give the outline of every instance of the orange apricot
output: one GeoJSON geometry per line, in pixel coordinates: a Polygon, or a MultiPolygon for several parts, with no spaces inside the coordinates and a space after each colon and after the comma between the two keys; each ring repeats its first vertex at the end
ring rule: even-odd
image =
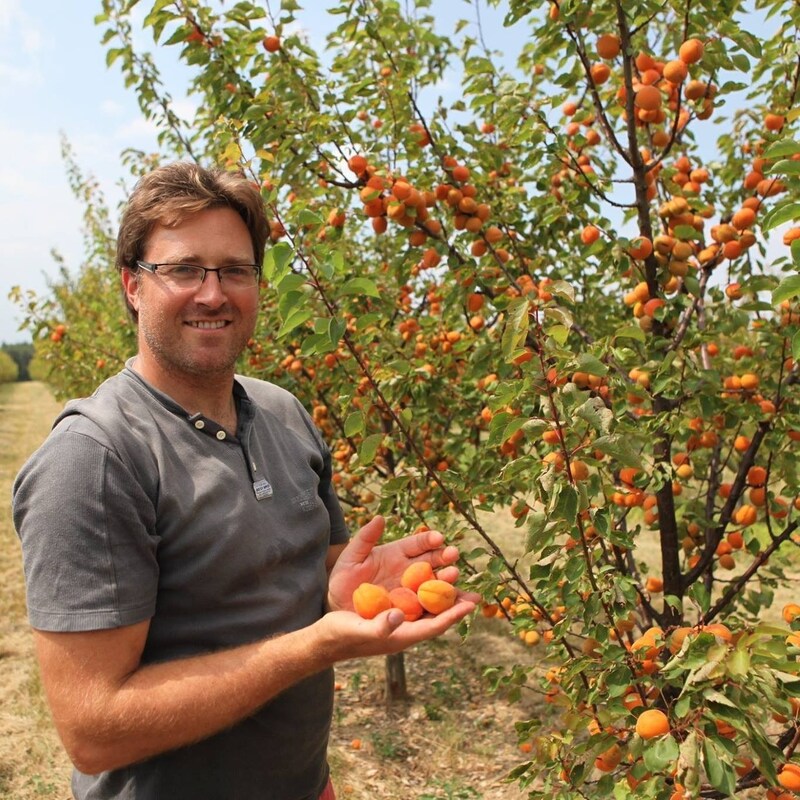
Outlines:
{"type": "Polygon", "coordinates": [[[711,633],[716,637],[726,642],[732,642],[732,634],[730,630],[726,625],[719,623],[713,623],[704,626],[702,629],[703,632],[711,633]]]}
{"type": "Polygon", "coordinates": [[[263,40],[263,46],[267,52],[273,53],[279,51],[281,48],[281,42],[279,37],[275,35],[267,35],[263,40]]]}
{"type": "Polygon", "coordinates": [[[794,791],[800,790],[800,765],[792,763],[786,763],[782,768],[778,774],[778,783],[784,788],[794,791]]]}
{"type": "Polygon", "coordinates": [[[783,115],[772,113],[767,113],[764,118],[764,121],[766,129],[774,132],[780,130],[783,126],[785,122],[785,119],[783,115]]]}
{"type": "Polygon", "coordinates": [[[360,175],[365,172],[368,163],[366,158],[362,155],[354,155],[349,159],[348,164],[349,168],[357,175],[360,175]]]}
{"type": "Polygon", "coordinates": [[[658,709],[647,709],[637,718],[635,729],[636,733],[643,739],[651,739],[668,733],[670,729],[669,721],[665,713],[658,709]]]}
{"type": "Polygon", "coordinates": [[[734,449],[740,452],[745,452],[749,448],[750,444],[750,439],[743,435],[738,435],[734,440],[734,449]]]}
{"type": "Polygon", "coordinates": [[[663,591],[663,582],[659,577],[651,576],[646,579],[645,585],[646,591],[653,593],[657,593],[663,591]]]}
{"type": "Polygon", "coordinates": [[[370,620],[382,612],[392,608],[392,602],[388,590],[379,585],[366,582],[361,584],[354,592],[352,598],[355,611],[362,617],[370,620]]]}
{"type": "Polygon", "coordinates": [[[653,245],[651,240],[645,236],[640,236],[632,241],[629,251],[631,257],[638,260],[642,260],[650,256],[653,251],[653,245]]]}
{"type": "Polygon", "coordinates": [[[420,618],[423,614],[424,610],[417,596],[416,592],[409,588],[402,586],[393,589],[388,593],[393,606],[402,610],[406,621],[414,621],[420,618]]]}
{"type": "Polygon", "coordinates": [[[755,210],[749,207],[742,207],[734,213],[731,219],[731,224],[739,231],[752,227],[756,219],[756,214],[755,210]]]}
{"type": "Polygon", "coordinates": [[[426,561],[419,561],[411,564],[406,568],[401,577],[401,586],[410,590],[416,592],[424,582],[435,579],[435,576],[431,564],[426,561]]]}
{"type": "Polygon", "coordinates": [[[656,86],[650,85],[642,85],[636,92],[634,101],[637,107],[649,111],[654,111],[660,108],[662,103],[662,96],[661,92],[656,86]]]}
{"type": "Polygon", "coordinates": [[[581,241],[588,246],[598,240],[600,236],[600,231],[595,225],[586,225],[581,232],[581,241]]]}
{"type": "Polygon", "coordinates": [[[614,58],[620,53],[621,45],[619,37],[613,34],[603,34],[598,37],[596,44],[596,49],[597,53],[601,58],[609,60],[614,58]]]}
{"type": "Polygon", "coordinates": [[[685,64],[692,64],[697,62],[702,58],[704,50],[704,44],[698,39],[693,38],[687,40],[682,43],[679,49],[679,57],[685,64]]]}
{"type": "Polygon", "coordinates": [[[693,630],[691,627],[683,626],[675,629],[670,635],[668,641],[669,649],[671,653],[676,654],[680,651],[686,638],[693,630]]]}
{"type": "Polygon", "coordinates": [[[422,607],[430,613],[437,615],[450,608],[454,605],[457,595],[457,591],[453,585],[445,581],[437,579],[424,581],[417,590],[417,596],[422,607]]]}
{"type": "Polygon", "coordinates": [[[782,615],[785,621],[790,625],[794,620],[794,619],[800,615],[800,605],[793,603],[788,603],[782,610],[782,615]]]}
{"type": "Polygon", "coordinates": [[[594,764],[597,769],[603,772],[612,772],[620,763],[623,754],[621,749],[617,744],[613,744],[610,748],[599,755],[595,760],[594,764]]]}
{"type": "Polygon", "coordinates": [[[663,77],[671,83],[677,85],[682,83],[688,75],[688,68],[686,63],[680,59],[675,59],[666,63],[663,70],[663,77]]]}
{"type": "Polygon", "coordinates": [[[590,67],[590,75],[593,83],[598,86],[604,84],[610,76],[611,72],[609,66],[602,62],[597,62],[590,67]]]}
{"type": "Polygon", "coordinates": [[[589,468],[584,461],[574,460],[570,462],[569,472],[574,481],[581,481],[586,480],[589,476],[589,468]]]}

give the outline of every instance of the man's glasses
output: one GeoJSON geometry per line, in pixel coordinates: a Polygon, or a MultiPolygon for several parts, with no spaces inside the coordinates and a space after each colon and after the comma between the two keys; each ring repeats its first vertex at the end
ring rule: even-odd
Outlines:
{"type": "Polygon", "coordinates": [[[169,287],[179,290],[198,290],[209,272],[216,273],[222,286],[230,290],[254,288],[258,283],[261,269],[255,264],[244,264],[232,265],[219,268],[207,268],[195,265],[168,263],[152,263],[139,260],[135,263],[140,268],[157,275],[169,287]]]}

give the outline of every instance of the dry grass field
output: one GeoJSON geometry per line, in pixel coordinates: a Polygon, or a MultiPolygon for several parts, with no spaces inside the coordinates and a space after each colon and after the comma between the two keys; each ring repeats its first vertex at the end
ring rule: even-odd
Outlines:
{"type": "Polygon", "coordinates": [[[18,800],[37,798],[65,799],[71,797],[69,786],[70,765],[62,751],[43,700],[39,678],[35,665],[30,631],[27,625],[19,543],[13,528],[9,503],[12,484],[18,468],[45,437],[60,407],[41,384],[33,383],[0,384],[0,493],[5,499],[0,508],[0,797],[18,800]]]}
{"type": "MultiPolygon", "coordinates": [[[[502,697],[489,694],[483,668],[531,661],[544,672],[541,648],[529,649],[509,634],[506,624],[476,616],[470,635],[464,640],[452,632],[439,640],[416,647],[405,655],[409,700],[387,706],[384,696],[384,658],[362,659],[337,666],[337,692],[330,751],[333,778],[340,800],[367,800],[397,798],[405,800],[521,800],[526,794],[504,778],[522,759],[513,722],[539,716],[546,725],[552,707],[543,703],[540,692],[531,685],[514,705],[502,697]]],[[[6,501],[0,508],[0,799],[21,800],[70,798],[69,779],[71,768],[54,731],[43,699],[26,616],[19,545],[6,501]]],[[[59,407],[42,385],[34,383],[0,385],[0,491],[8,499],[17,469],[46,435],[59,407]]],[[[494,539],[510,554],[523,537],[508,515],[485,515],[483,520],[494,539]]],[[[657,562],[656,540],[643,537],[636,560],[657,562]]],[[[778,617],[783,603],[794,597],[787,591],[776,597],[771,616],[778,617]]]]}

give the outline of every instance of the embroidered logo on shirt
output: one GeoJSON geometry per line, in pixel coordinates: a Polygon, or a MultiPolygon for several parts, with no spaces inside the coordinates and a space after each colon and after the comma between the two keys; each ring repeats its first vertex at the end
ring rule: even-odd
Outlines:
{"type": "Polygon", "coordinates": [[[292,497],[292,500],[302,511],[307,512],[312,511],[315,507],[316,494],[314,489],[308,489],[292,497]]]}

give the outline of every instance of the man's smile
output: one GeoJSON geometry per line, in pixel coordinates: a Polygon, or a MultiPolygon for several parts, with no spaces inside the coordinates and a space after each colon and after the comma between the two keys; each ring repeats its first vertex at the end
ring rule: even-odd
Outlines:
{"type": "Polygon", "coordinates": [[[227,320],[215,320],[213,321],[189,321],[187,324],[192,327],[207,330],[213,330],[222,328],[231,323],[227,320]]]}

